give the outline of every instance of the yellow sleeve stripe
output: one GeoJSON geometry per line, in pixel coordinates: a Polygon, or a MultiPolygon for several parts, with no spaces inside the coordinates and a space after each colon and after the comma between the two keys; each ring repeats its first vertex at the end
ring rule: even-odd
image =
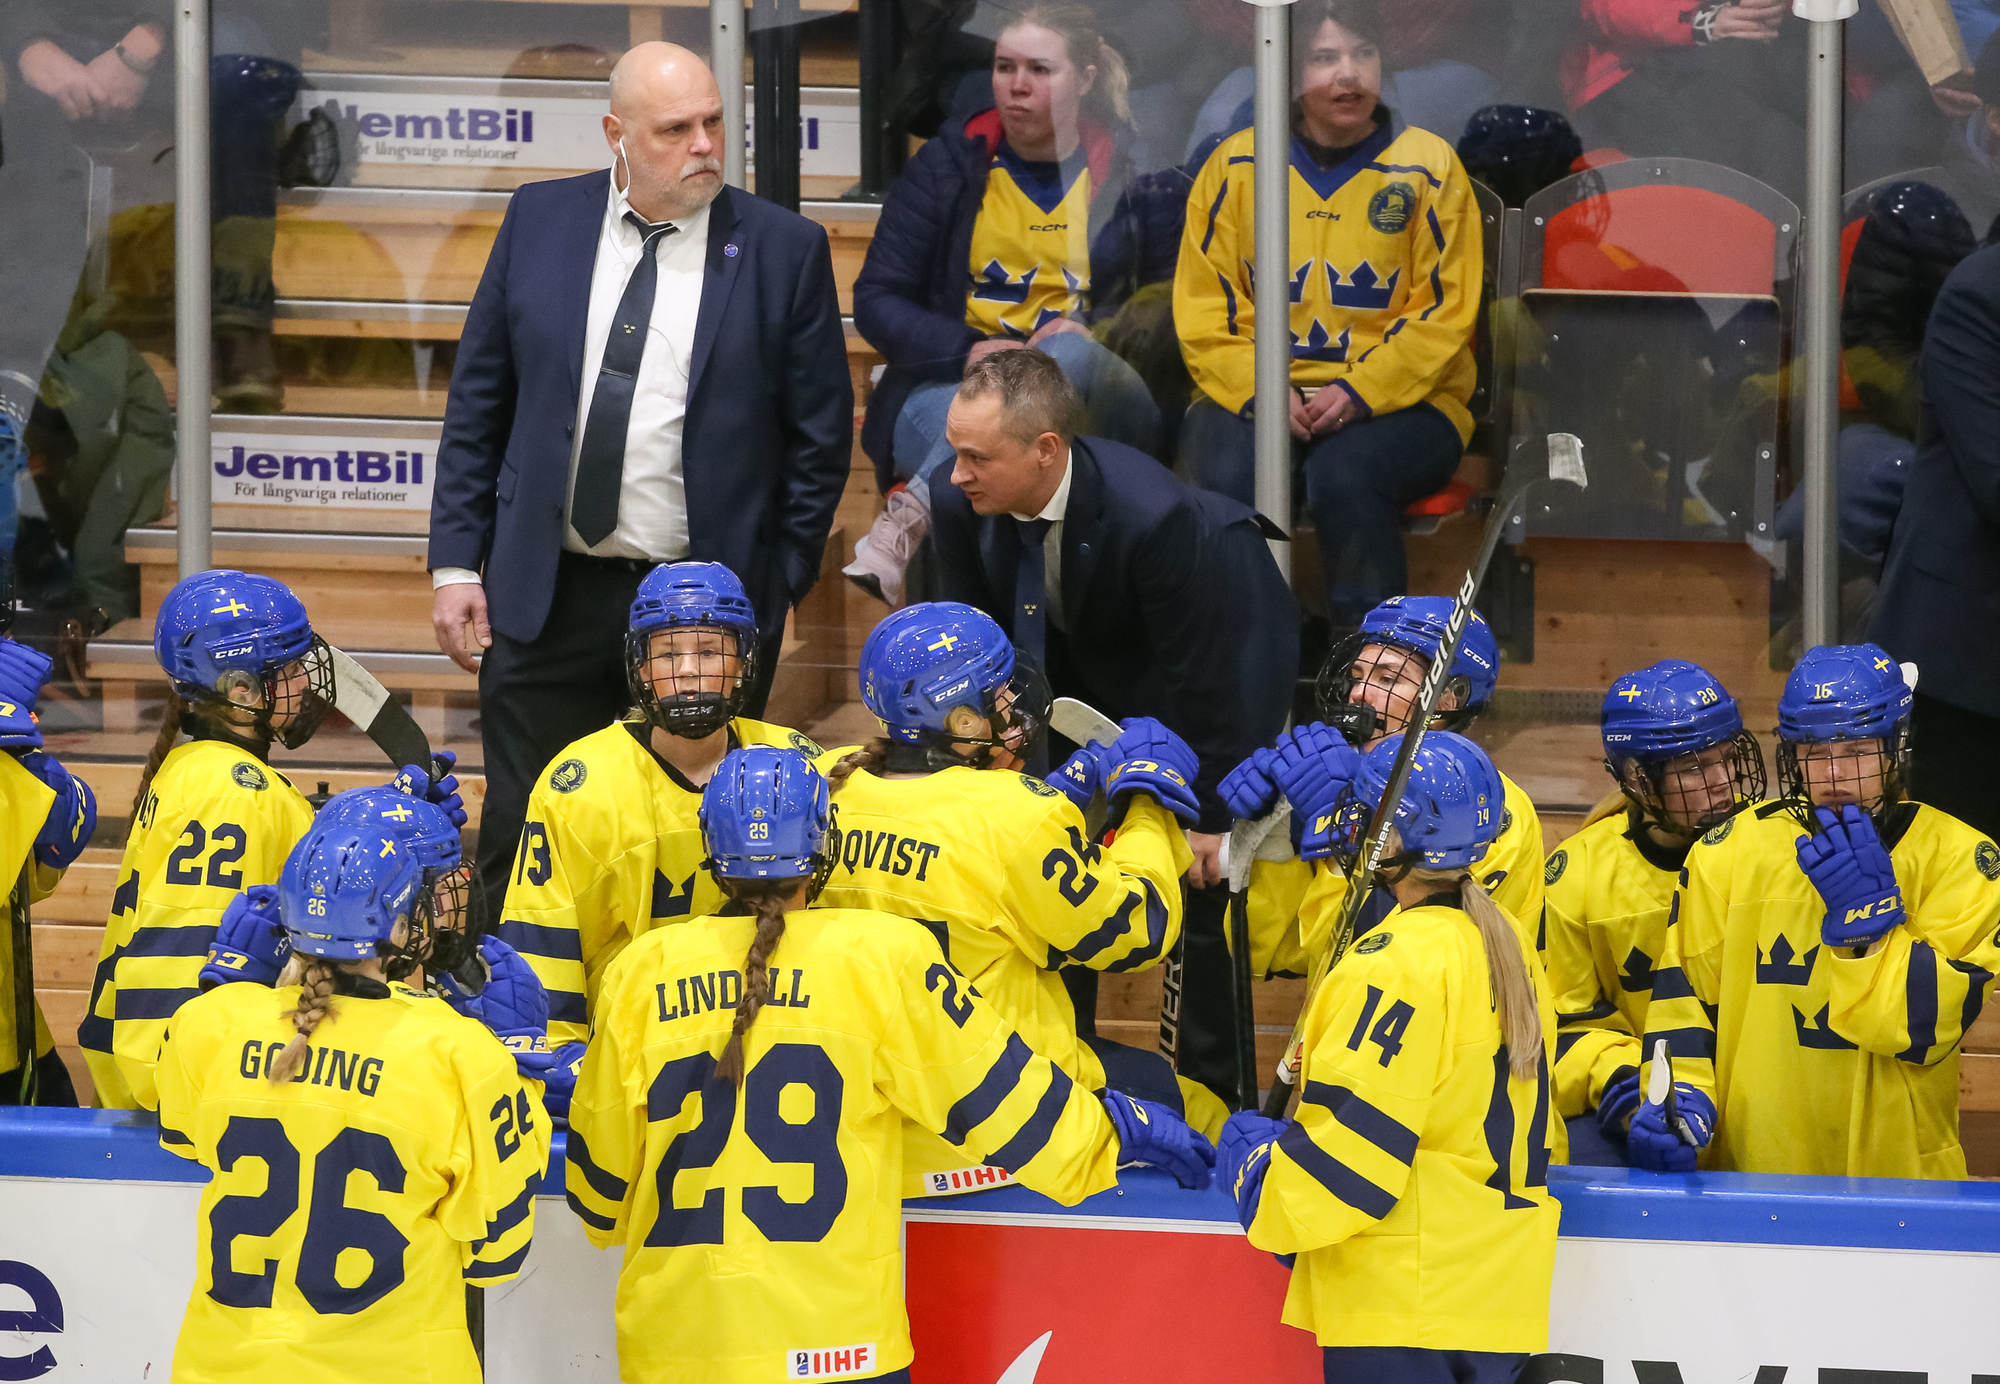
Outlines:
{"type": "Polygon", "coordinates": [[[464,1277],[467,1282],[478,1284],[502,1281],[517,1274],[532,1246],[532,1240],[522,1242],[519,1248],[505,1258],[495,1262],[476,1261],[465,1268],[464,1277]]]}

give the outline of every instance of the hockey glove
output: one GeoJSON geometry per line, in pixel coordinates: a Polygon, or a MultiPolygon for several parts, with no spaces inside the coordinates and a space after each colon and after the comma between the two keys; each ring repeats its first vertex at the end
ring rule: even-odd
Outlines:
{"type": "Polygon", "coordinates": [[[72,775],[55,759],[36,748],[20,755],[18,762],[55,791],[55,800],[33,844],[33,854],[36,861],[47,868],[64,870],[74,861],[91,839],[96,825],[97,809],[94,794],[84,781],[72,775]]]}
{"type": "Polygon", "coordinates": [[[1218,1168],[1225,1186],[1234,1196],[1239,1221],[1247,1232],[1256,1216],[1263,1182],[1277,1141],[1291,1126],[1291,1121],[1271,1119],[1256,1111],[1244,1110],[1232,1114],[1225,1125],[1218,1148],[1218,1168]]]}
{"type": "Polygon", "coordinates": [[[1145,1163],[1170,1173],[1183,1188],[1198,1190],[1208,1187],[1217,1155],[1213,1146],[1166,1106],[1108,1089],[1100,1095],[1120,1142],[1119,1163],[1145,1163]]]}
{"type": "Polygon", "coordinates": [[[1604,1088],[1597,1105],[1596,1115],[1602,1136],[1615,1143],[1625,1140],[1630,1119],[1643,1100],[1639,1068],[1627,1066],[1617,1070],[1604,1088]]]}
{"type": "Polygon", "coordinates": [[[1631,1120],[1626,1144],[1633,1166],[1652,1172],[1694,1172],[1699,1149],[1710,1143],[1716,1119],[1715,1107],[1708,1097],[1690,1084],[1675,1082],[1672,1093],[1672,1118],[1665,1106],[1648,1101],[1641,1104],[1631,1120]]]}
{"type": "Polygon", "coordinates": [[[543,1094],[544,1105],[553,1119],[565,1125],[586,1047],[583,1041],[572,1041],[552,1050],[550,1063],[543,1079],[545,1083],[543,1094]]]}
{"type": "Polygon", "coordinates": [[[198,979],[202,990],[241,980],[267,986],[275,985],[291,952],[290,942],[280,920],[277,887],[257,884],[242,891],[226,905],[198,979]]]}
{"type": "Polygon", "coordinates": [[[1256,750],[1221,779],[1217,789],[1219,795],[1236,820],[1248,820],[1261,817],[1272,809],[1278,797],[1277,785],[1272,773],[1276,760],[1276,751],[1268,746],[1256,750]]]}
{"type": "Polygon", "coordinates": [[[1884,936],[1907,918],[1890,854],[1881,841],[1872,818],[1854,804],[1844,804],[1837,813],[1824,806],[1814,809],[1818,830],[1797,842],[1797,862],[1827,906],[1822,923],[1822,943],[1835,948],[1865,948],[1884,936]]]}
{"type": "Polygon", "coordinates": [[[0,637],[0,749],[36,749],[42,745],[42,737],[34,716],[40,690],[53,666],[51,660],[33,648],[9,638],[0,637]]]}
{"type": "Polygon", "coordinates": [[[1064,794],[1081,810],[1086,810],[1095,795],[1102,790],[1103,760],[1107,747],[1089,743],[1077,749],[1057,770],[1046,777],[1045,782],[1064,794]]]}
{"type": "Polygon", "coordinates": [[[441,807],[457,827],[463,828],[468,820],[456,776],[450,773],[456,762],[456,754],[448,750],[436,752],[437,766],[445,772],[435,779],[426,770],[415,765],[404,765],[392,782],[393,787],[411,796],[424,799],[441,807]]]}
{"type": "Polygon", "coordinates": [[[525,959],[508,944],[490,935],[479,940],[478,963],[486,978],[476,993],[455,975],[446,974],[434,977],[440,992],[453,1009],[486,1025],[512,1052],[522,1076],[545,1081],[557,1058],[548,1048],[546,1038],[548,1003],[545,989],[525,959]]]}
{"type": "Polygon", "coordinates": [[[1191,783],[1199,772],[1195,754],[1183,739],[1152,717],[1134,717],[1122,721],[1122,731],[1116,741],[1104,751],[1105,791],[1115,822],[1126,799],[1134,793],[1145,793],[1190,827],[1197,823],[1201,812],[1191,783]]]}

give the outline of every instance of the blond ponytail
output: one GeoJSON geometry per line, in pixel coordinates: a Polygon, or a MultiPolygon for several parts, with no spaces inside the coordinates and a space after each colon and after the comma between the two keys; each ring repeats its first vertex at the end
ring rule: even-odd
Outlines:
{"type": "Polygon", "coordinates": [[[274,1085],[288,1083],[310,1053],[309,1040],[320,1023],[334,1013],[332,998],[336,974],[336,966],[322,958],[305,956],[294,952],[279,979],[279,986],[297,984],[302,986],[297,1006],[281,1015],[293,1021],[297,1033],[270,1064],[268,1080],[274,1085]]]}
{"type": "Polygon", "coordinates": [[[826,775],[830,794],[838,793],[855,771],[878,772],[886,762],[889,746],[888,738],[877,736],[861,747],[846,754],[829,769],[826,775]]]}
{"type": "Polygon", "coordinates": [[[1097,78],[1090,97],[1092,104],[1098,107],[1100,115],[1116,125],[1131,125],[1132,115],[1129,101],[1130,79],[1127,64],[1116,48],[1100,38],[1098,43],[1097,78]]]}
{"type": "Polygon", "coordinates": [[[1482,886],[1468,874],[1459,878],[1461,907],[1477,927],[1485,952],[1502,1034],[1509,1056],[1509,1068],[1514,1077],[1532,1078],[1543,1059],[1543,1036],[1534,982],[1516,929],[1482,886]]]}

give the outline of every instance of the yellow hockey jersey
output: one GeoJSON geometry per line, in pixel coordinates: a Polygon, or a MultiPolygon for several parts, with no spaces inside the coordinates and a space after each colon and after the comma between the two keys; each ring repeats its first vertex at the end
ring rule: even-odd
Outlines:
{"type": "MultiPolygon", "coordinates": [[[[587,1038],[592,998],[604,969],[632,939],[654,927],[709,913],[721,906],[724,895],[701,863],[707,855],[698,820],[701,790],[651,752],[645,723],[620,721],[570,744],[552,760],[532,791],[498,934],[526,958],[546,987],[550,1004],[548,1039],[552,1046],[587,1038]]],[[[740,717],[729,724],[731,748],[756,744],[792,747],[814,758],[823,752],[808,737],[781,727],[740,717]]]]}
{"type": "Polygon", "coordinates": [[[1766,803],[1739,814],[1703,837],[1688,855],[1653,982],[1645,1051],[1667,1038],[1677,1078],[1709,1091],[1718,1109],[1717,1127],[1701,1166],[1744,1172],[1959,1179],[1967,1175],[1958,1122],[1959,1044],[1980,1010],[2000,961],[2000,850],[1970,827],[1935,808],[1906,803],[1884,829],[1908,918],[1869,955],[1851,955],[1820,943],[1825,904],[1796,863],[1795,844],[1805,831],[1782,803],[1766,803]]]}
{"type": "Polygon", "coordinates": [[[100,1107],[155,1108],[153,1069],[168,1021],[179,1007],[197,993],[198,978],[223,910],[239,891],[251,885],[274,884],[293,845],[311,825],[313,808],[283,775],[246,750],[220,740],[198,739],[180,744],[168,753],[138,809],[119,870],[86,1018],[78,1029],[100,1107]]]}
{"type": "MultiPolygon", "coordinates": [[[[1321,985],[1306,1017],[1300,1099],[1294,1124],[1275,1145],[1248,1238],[1259,1249],[1297,1256],[1283,1313],[1285,1323],[1313,1332],[1322,1345],[1536,1353],[1545,1349],[1559,1210],[1545,1185],[1551,1147],[1547,1052],[1533,1077],[1513,1077],[1501,1036],[1484,950],[1475,925],[1457,906],[1426,904],[1396,912],[1359,939],[1321,985]]],[[[1535,975],[1545,1045],[1552,1051],[1555,1021],[1546,985],[1535,975]]]]}
{"type": "Polygon", "coordinates": [[[907,920],[861,910],[817,908],[793,913],[770,960],[770,998],[745,1036],[746,1079],[740,1091],[717,1075],[756,922],[748,916],[719,916],[649,933],[628,947],[606,973],[569,1120],[567,1194],[594,1245],[625,1247],[616,1301],[620,1378],[631,1384],[696,1384],[872,1377],[906,1367],[913,1358],[903,1300],[899,1182],[906,1119],[960,1146],[959,1162],[989,1159],[1066,1205],[1115,1185],[1118,1140],[1097,1098],[1031,1049],[939,951],[932,937],[907,920]]]}
{"type": "MultiPolygon", "coordinates": [[[[38,902],[53,892],[63,873],[33,862],[30,852],[55,800],[55,791],[20,763],[14,754],[0,752],[0,1084],[8,1081],[21,1064],[17,1046],[15,1005],[12,902],[15,885],[24,870],[29,874],[29,902],[38,902]]],[[[53,1051],[52,1036],[37,1004],[35,1017],[37,1057],[53,1051]]]]}
{"type": "MultiPolygon", "coordinates": [[[[1429,402],[1451,419],[1464,439],[1471,433],[1470,399],[1476,374],[1471,342],[1479,308],[1483,268],[1480,218],[1467,176],[1448,142],[1420,128],[1392,132],[1386,124],[1333,169],[1322,169],[1294,138],[1289,172],[1292,383],[1304,387],[1341,384],[1378,415],[1429,402]]],[[[1242,412],[1254,396],[1254,192],[1252,132],[1246,129],[1223,140],[1203,166],[1190,192],[1173,293],[1174,316],[1186,364],[1202,393],[1231,412],[1242,412]]]]}
{"type": "Polygon", "coordinates": [[[537,1083],[523,1083],[507,1050],[482,1025],[407,987],[353,979],[314,1034],[307,1062],[288,1084],[271,1086],[268,1066],[295,1031],[286,1015],[297,1002],[297,986],[224,985],[188,1001],[175,1016],[157,1067],[161,1144],[214,1172],[199,1205],[195,1283],[172,1363],[175,1384],[344,1384],[368,1378],[476,1384],[482,1376],[466,1327],[464,1285],[502,1282],[519,1271],[533,1232],[533,1189],[546,1167],[550,1130],[537,1083]]]}
{"type": "Polygon", "coordinates": [[[1159,965],[1179,938],[1183,901],[1180,879],[1193,858],[1178,821],[1149,798],[1135,795],[1113,842],[1102,846],[1088,839],[1082,815],[1069,799],[1033,776],[955,766],[920,778],[892,779],[857,770],[835,796],[843,853],[818,901],[828,907],[877,910],[920,921],[934,933],[950,960],[1038,1052],[1090,1089],[1105,1084],[1101,1063],[1076,1034],[1076,1012],[1057,972],[1066,965],[1119,973],[1159,965]]]}
{"type": "Polygon", "coordinates": [[[1557,1110],[1566,1120],[1595,1108],[1607,1083],[1622,1067],[1640,1068],[1655,966],[1660,957],[1681,854],[1663,851],[1644,837],[1628,812],[1619,812],[1585,825],[1549,855],[1546,867],[1545,963],[1555,1004],[1558,1032],[1554,1070],[1557,1110]]]}
{"type": "Polygon", "coordinates": [[[1062,164],[1026,162],[1002,141],[993,159],[971,236],[966,324],[986,336],[1027,338],[1052,319],[1082,314],[1091,289],[1089,231],[1092,180],[1083,150],[1062,164]]]}

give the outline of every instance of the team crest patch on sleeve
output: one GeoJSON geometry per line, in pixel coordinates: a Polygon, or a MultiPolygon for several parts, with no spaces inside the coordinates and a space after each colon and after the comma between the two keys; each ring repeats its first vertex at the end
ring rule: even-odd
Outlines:
{"type": "Polygon", "coordinates": [[[1398,179],[1377,191],[1370,200],[1367,210],[1367,219],[1373,229],[1386,235],[1399,235],[1407,228],[1414,214],[1417,202],[1416,194],[1411,184],[1398,179]]]}
{"type": "Polygon", "coordinates": [[[1551,886],[1559,880],[1567,865],[1566,850],[1559,849],[1550,856],[1545,866],[1545,886],[1551,886]]]}
{"type": "Polygon", "coordinates": [[[816,758],[824,753],[823,748],[808,737],[795,730],[789,732],[790,746],[811,758],[816,758]]]}
{"type": "Polygon", "coordinates": [[[1055,796],[1059,795],[1059,790],[1049,785],[1043,781],[1030,775],[1019,775],[1024,785],[1037,794],[1044,796],[1055,796]]]}
{"type": "Polygon", "coordinates": [[[1376,932],[1364,937],[1354,944],[1354,951],[1358,954],[1370,954],[1383,950],[1391,941],[1394,934],[1387,932],[1376,932]]]}
{"type": "Polygon", "coordinates": [[[1981,840],[1976,847],[1974,854],[1974,863],[1980,874],[1990,881],[2000,881],[2000,848],[1990,841],[1981,840]]]}
{"type": "Polygon", "coordinates": [[[849,1378],[866,1374],[878,1374],[878,1352],[874,1342],[835,1348],[798,1348],[786,1350],[784,1378],[812,1380],[849,1378]]]}
{"type": "Polygon", "coordinates": [[[566,794],[573,792],[585,782],[587,775],[587,768],[580,759],[570,758],[557,765],[550,773],[548,780],[549,786],[555,791],[566,794]]]}
{"type": "Polygon", "coordinates": [[[1702,838],[1703,844],[1714,845],[1721,843],[1730,833],[1734,825],[1735,819],[1732,815],[1706,833],[1702,838]]]}
{"type": "Polygon", "coordinates": [[[263,770],[256,765],[246,761],[239,761],[231,767],[231,777],[237,785],[251,791],[264,791],[268,784],[268,779],[263,770]]]}

